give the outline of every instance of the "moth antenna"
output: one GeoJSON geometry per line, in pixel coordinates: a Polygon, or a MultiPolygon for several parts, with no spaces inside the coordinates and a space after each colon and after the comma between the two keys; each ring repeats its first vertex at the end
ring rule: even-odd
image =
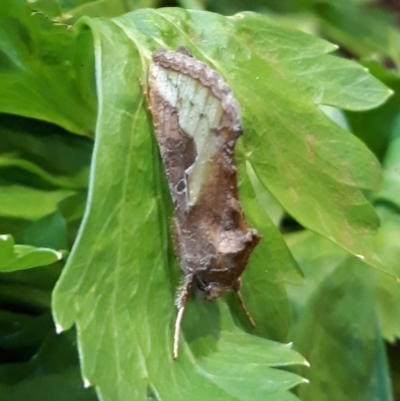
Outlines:
{"type": "Polygon", "coordinates": [[[178,309],[178,313],[176,318],[173,342],[173,359],[176,360],[178,356],[178,351],[180,331],[181,323],[186,303],[190,295],[193,281],[193,274],[189,274],[185,276],[183,281],[180,287],[178,288],[175,303],[178,309]]]}
{"type": "Polygon", "coordinates": [[[242,296],[240,290],[240,280],[238,280],[233,287],[233,289],[237,295],[239,302],[239,303],[247,318],[250,323],[254,328],[256,325],[252,317],[248,311],[246,307],[242,296]]]}
{"type": "Polygon", "coordinates": [[[175,324],[175,328],[173,340],[173,359],[176,360],[178,356],[178,352],[179,340],[180,331],[181,323],[185,307],[186,306],[181,306],[183,307],[179,308],[175,324]]]}

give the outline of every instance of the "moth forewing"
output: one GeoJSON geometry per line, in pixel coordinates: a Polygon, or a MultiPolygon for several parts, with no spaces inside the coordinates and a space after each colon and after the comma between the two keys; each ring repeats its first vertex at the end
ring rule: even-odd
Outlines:
{"type": "Polygon", "coordinates": [[[186,302],[193,287],[204,299],[211,300],[220,296],[228,289],[233,289],[238,295],[239,301],[250,321],[255,324],[245,308],[240,292],[240,277],[245,268],[251,253],[260,239],[256,230],[248,227],[238,199],[234,146],[241,131],[239,107],[230,89],[217,72],[194,58],[185,49],[181,48],[176,52],[160,49],[153,53],[149,71],[149,102],[154,124],[154,129],[175,209],[174,226],[174,246],[182,273],[182,283],[177,292],[175,303],[178,309],[174,335],[173,358],[177,358],[180,327],[186,302]]]}

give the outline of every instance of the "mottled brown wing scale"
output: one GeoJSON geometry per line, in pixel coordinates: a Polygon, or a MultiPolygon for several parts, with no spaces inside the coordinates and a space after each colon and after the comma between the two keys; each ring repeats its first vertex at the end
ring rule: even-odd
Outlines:
{"type": "Polygon", "coordinates": [[[150,99],[156,138],[160,151],[168,183],[169,188],[176,212],[186,210],[186,195],[185,193],[186,169],[195,162],[196,152],[193,139],[187,136],[179,127],[177,110],[164,101],[155,88],[152,88],[150,92],[150,99]],[[166,131],[170,134],[165,135],[166,131]]]}
{"type": "Polygon", "coordinates": [[[187,218],[180,222],[181,228],[186,234],[180,242],[190,242],[194,245],[187,245],[185,258],[188,262],[189,272],[196,273],[196,277],[206,283],[211,282],[218,282],[228,288],[233,286],[242,273],[246,265],[248,257],[258,241],[258,237],[255,231],[249,230],[237,198],[238,193],[233,148],[236,138],[236,133],[224,127],[215,133],[220,139],[217,153],[212,161],[211,178],[205,186],[198,201],[187,213],[187,218]]]}
{"type": "Polygon", "coordinates": [[[248,227],[239,203],[234,155],[234,147],[241,130],[238,105],[231,92],[218,73],[189,55],[185,49],[175,52],[160,49],[153,54],[149,75],[149,93],[150,107],[153,117],[155,133],[165,169],[169,187],[175,208],[175,216],[173,221],[174,245],[183,275],[182,285],[178,290],[176,301],[178,312],[175,328],[173,357],[177,358],[180,323],[186,302],[193,285],[204,298],[209,300],[222,295],[225,290],[231,288],[238,293],[239,300],[251,322],[252,319],[244,307],[240,292],[240,277],[247,264],[249,256],[259,241],[257,231],[248,227]],[[199,84],[208,90],[207,98],[215,103],[217,108],[209,110],[219,120],[204,133],[204,122],[212,121],[212,117],[202,120],[202,110],[195,104],[196,88],[199,84]],[[189,172],[196,165],[206,177],[194,202],[189,202],[189,172]],[[192,130],[191,121],[180,120],[180,110],[190,113],[197,110],[199,132],[186,132],[181,126],[187,126],[192,130]],[[207,134],[212,140],[206,150],[213,153],[209,160],[201,160],[195,141],[202,140],[207,134]],[[192,106],[181,109],[184,101],[194,102],[192,106]],[[187,88],[188,83],[194,87],[187,88]]]}

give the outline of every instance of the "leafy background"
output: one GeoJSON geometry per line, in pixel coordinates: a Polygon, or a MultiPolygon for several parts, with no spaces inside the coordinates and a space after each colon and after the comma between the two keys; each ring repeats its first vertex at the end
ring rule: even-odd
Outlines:
{"type": "Polygon", "coordinates": [[[269,400],[391,400],[400,394],[397,338],[400,332],[399,253],[399,118],[398,35],[395,2],[298,0],[258,2],[181,0],[180,4],[154,1],[82,0],[4,0],[0,5],[0,248],[1,255],[0,298],[0,396],[6,400],[96,400],[178,400],[182,399],[269,400]],[[245,134],[237,147],[241,199],[250,225],[257,228],[263,237],[244,275],[243,295],[258,326],[249,328],[232,295],[209,305],[192,297],[184,318],[179,360],[171,361],[171,342],[175,311],[172,303],[180,272],[172,252],[168,226],[172,210],[144,98],[150,53],[160,46],[174,49],[184,44],[195,56],[220,72],[231,86],[241,106],[245,134]],[[143,9],[168,5],[183,7],[172,9],[143,9]]]}

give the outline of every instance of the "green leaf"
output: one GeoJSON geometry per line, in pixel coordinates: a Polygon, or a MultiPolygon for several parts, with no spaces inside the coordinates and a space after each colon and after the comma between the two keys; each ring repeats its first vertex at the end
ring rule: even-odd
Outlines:
{"type": "Polygon", "coordinates": [[[362,64],[378,79],[394,91],[394,95],[386,102],[380,106],[371,110],[360,112],[356,112],[346,111],[345,113],[352,132],[364,142],[375,154],[381,161],[384,156],[394,128],[395,127],[400,105],[400,78],[397,72],[385,69],[381,64],[374,60],[370,59],[362,60],[362,64]]]}
{"type": "Polygon", "coordinates": [[[52,249],[42,248],[37,248],[25,245],[14,245],[13,237],[6,235],[0,235],[0,258],[1,262],[0,271],[11,271],[31,268],[50,264],[62,259],[63,253],[52,249]]]}
{"type": "MultiPolygon", "coordinates": [[[[250,262],[247,272],[256,271],[258,276],[246,273],[247,296],[256,282],[277,282],[277,317],[259,313],[261,321],[276,321],[279,327],[273,335],[279,337],[284,335],[289,310],[282,282],[289,277],[299,279],[297,268],[279,235],[260,206],[250,201],[251,192],[260,193],[267,188],[294,218],[371,263],[379,265],[369,245],[378,220],[359,188],[376,188],[380,180],[378,163],[361,142],[331,122],[316,106],[322,102],[355,109],[368,108],[382,103],[390,92],[362,68],[350,63],[335,61],[324,53],[335,49],[331,44],[285,28],[264,17],[248,13],[226,18],[209,13],[169,9],[161,11],[143,10],[109,21],[82,19],[79,26],[86,38],[90,27],[93,34],[99,102],[98,119],[88,202],[83,223],[67,265],[54,293],[53,302],[54,315],[60,331],[76,323],[82,359],[82,371],[87,383],[97,386],[100,397],[105,400],[138,399],[150,394],[160,400],[201,399],[247,400],[250,393],[253,399],[292,399],[287,390],[302,382],[301,378],[286,371],[269,368],[305,363],[302,357],[282,346],[238,330],[235,320],[223,301],[208,304],[191,298],[185,313],[178,362],[170,360],[174,319],[173,294],[177,286],[178,267],[171,250],[168,224],[171,208],[142,91],[147,77],[148,61],[152,51],[162,46],[174,49],[183,44],[198,58],[221,72],[232,88],[242,108],[244,135],[239,159],[248,163],[247,176],[253,175],[252,188],[242,184],[244,209],[266,235],[264,249],[278,254],[272,260],[273,267],[262,268],[261,257],[250,262]],[[316,71],[315,64],[320,69],[334,67],[326,80],[321,72],[316,83],[310,77],[316,71]],[[276,347],[278,357],[272,364],[268,361],[271,346],[276,347]],[[303,58],[308,60],[293,70],[293,61],[303,58]],[[352,79],[347,88],[342,87],[346,73],[352,79]],[[277,274],[279,261],[283,261],[284,272],[277,274]],[[241,339],[239,345],[231,343],[236,336],[241,339]],[[358,96],[363,89],[369,98],[358,96]]],[[[253,305],[262,305],[269,297],[256,290],[253,305]]],[[[259,325],[268,330],[274,323],[259,325]]]]}
{"type": "MultiPolygon", "coordinates": [[[[353,85],[343,87],[344,78],[336,79],[331,75],[331,57],[323,54],[330,47],[311,38],[303,39],[299,44],[309,46],[297,55],[283,40],[269,40],[275,44],[267,47],[268,29],[257,29],[265,40],[264,62],[254,55],[251,63],[242,66],[238,60],[234,71],[246,71],[247,79],[243,75],[234,89],[239,99],[253,99],[241,102],[246,131],[254,134],[246,137],[248,142],[246,146],[250,161],[259,179],[291,215],[304,226],[325,236],[350,252],[363,258],[369,263],[382,268],[372,250],[372,238],[378,224],[374,211],[357,187],[376,188],[380,180],[378,163],[362,143],[331,122],[316,109],[308,95],[314,93],[312,100],[347,107],[358,98],[358,108],[372,107],[359,97],[362,90],[369,87],[375,87],[370,92],[376,106],[389,94],[378,82],[371,79],[359,68],[348,62],[348,70],[344,70],[345,61],[340,61],[341,68],[332,70],[336,76],[352,77],[353,85]],[[301,77],[312,73],[325,66],[327,78],[322,80],[316,79],[311,90],[304,91],[304,85],[309,85],[301,77]],[[278,60],[277,54],[286,55],[288,62],[279,64],[278,70],[272,61],[278,60]],[[303,57],[307,63],[297,61],[298,69],[293,71],[293,61],[303,57]],[[317,84],[323,96],[315,97],[317,84]],[[354,73],[359,75],[354,81],[354,73]],[[259,92],[259,100],[254,96],[259,92]],[[333,93],[341,94],[333,98],[333,93]],[[262,118],[263,124],[258,123],[262,118]]],[[[250,18],[245,25],[248,29],[257,23],[250,18]]],[[[255,45],[242,43],[241,48],[246,49],[255,45]]]]}
{"type": "Polygon", "coordinates": [[[313,0],[311,9],[321,20],[322,24],[321,28],[325,36],[333,40],[352,53],[361,57],[373,55],[382,57],[389,57],[398,64],[399,60],[397,47],[398,33],[395,28],[394,16],[377,8],[361,6],[356,1],[342,0],[313,0]]]}
{"type": "MultiPolygon", "coordinates": [[[[54,286],[61,273],[61,262],[36,268],[24,270],[20,270],[4,273],[0,275],[0,295],[2,304],[12,306],[11,309],[23,314],[29,312],[36,316],[48,310],[51,302],[51,293],[54,286]]],[[[6,309],[6,313],[10,313],[6,309]]]]}
{"type": "MultiPolygon", "coordinates": [[[[389,341],[393,342],[400,337],[400,282],[382,273],[377,273],[377,288],[376,295],[380,316],[382,335],[389,341]]],[[[400,236],[400,217],[398,210],[395,212],[389,208],[382,206],[378,206],[378,209],[382,224],[377,237],[377,247],[380,257],[386,265],[391,266],[398,276],[400,276],[400,270],[398,261],[400,260],[400,247],[398,239],[400,236]]]]}
{"type": "Polygon", "coordinates": [[[13,185],[2,187],[0,193],[0,216],[14,217],[34,220],[45,216],[55,211],[59,202],[75,194],[75,192],[66,190],[50,191],[44,191],[22,186],[13,185]]]}
{"type": "Polygon", "coordinates": [[[51,185],[57,187],[73,189],[78,188],[83,185],[84,180],[80,177],[75,178],[63,177],[55,177],[43,169],[32,163],[26,160],[17,158],[12,156],[2,157],[0,155],[0,169],[11,170],[11,168],[17,168],[23,170],[27,173],[31,174],[51,185]]]}
{"type": "MultiPolygon", "coordinates": [[[[271,202],[270,195],[261,184],[248,161],[243,167],[244,171],[240,171],[242,165],[238,159],[240,179],[240,196],[243,200],[242,205],[246,211],[246,217],[251,227],[256,227],[262,239],[251,256],[250,265],[244,272],[242,282],[242,291],[247,307],[256,323],[255,331],[258,335],[279,341],[286,341],[292,318],[290,306],[285,287],[285,282],[302,284],[302,274],[297,264],[290,253],[284,240],[277,227],[271,220],[268,214],[271,210],[276,210],[276,205],[271,202]],[[271,317],[266,320],[265,316],[271,317]]],[[[236,312],[240,315],[236,307],[236,312]]]]}
{"type": "Polygon", "coordinates": [[[68,249],[67,236],[67,225],[65,220],[61,213],[57,209],[57,211],[42,218],[30,223],[24,231],[23,238],[23,243],[37,247],[57,249],[68,249]]]}
{"type": "Polygon", "coordinates": [[[383,200],[389,202],[398,207],[400,207],[400,139],[400,119],[398,116],[394,126],[391,140],[383,162],[384,174],[383,184],[381,190],[376,195],[376,200],[383,200]]]}
{"type": "MultiPolygon", "coordinates": [[[[378,224],[374,211],[357,187],[366,188],[377,188],[380,181],[378,162],[362,143],[331,122],[315,108],[314,102],[330,104],[346,108],[350,106],[355,109],[357,103],[359,109],[371,107],[385,100],[390,92],[352,63],[341,61],[332,65],[332,58],[323,54],[332,47],[310,37],[299,35],[300,40],[292,38],[293,42],[308,47],[300,53],[300,48],[295,52],[280,36],[269,40],[273,45],[267,45],[269,35],[277,35],[276,29],[272,33],[255,22],[252,15],[243,25],[249,30],[252,23],[257,26],[264,39],[258,46],[248,42],[240,44],[241,49],[258,48],[264,60],[258,54],[253,56],[251,62],[240,64],[241,58],[238,54],[233,73],[238,82],[233,86],[242,106],[246,132],[254,133],[246,137],[248,157],[259,179],[291,215],[304,226],[323,235],[369,263],[383,269],[372,249],[373,236],[378,224]],[[326,69],[326,78],[318,80],[323,74],[316,74],[315,82],[306,90],[310,82],[301,78],[322,68],[326,69]],[[359,96],[364,89],[371,94],[370,104],[359,96]],[[354,85],[342,86],[346,79],[351,79],[354,85]],[[278,60],[285,56],[288,61],[278,64],[278,60]],[[293,60],[297,60],[298,68],[293,70],[293,60]],[[267,50],[261,53],[262,43],[267,50]],[[239,71],[245,71],[239,78],[239,71]],[[300,62],[303,57],[308,62],[300,62]],[[276,63],[280,68],[274,68],[276,63]],[[314,89],[319,85],[319,90],[314,89]]],[[[270,30],[276,27],[272,22],[270,30]]]]}
{"type": "Polygon", "coordinates": [[[292,333],[294,340],[294,347],[305,355],[310,363],[310,369],[300,371],[310,381],[310,385],[300,387],[298,392],[301,399],[324,401],[349,399],[359,401],[392,400],[384,343],[381,336],[375,299],[375,272],[354,257],[349,257],[337,246],[310,232],[304,232],[287,237],[290,247],[304,272],[307,285],[303,288],[292,288],[290,292],[296,318],[292,333]]]}
{"type": "MultiPolygon", "coordinates": [[[[295,95],[297,90],[304,91],[307,97],[300,93],[301,102],[307,103],[310,95],[314,104],[321,104],[333,106],[349,110],[363,110],[378,106],[388,98],[391,92],[377,80],[372,78],[362,66],[354,62],[326,54],[337,49],[336,45],[294,30],[284,28],[272,19],[267,19],[256,14],[242,13],[235,17],[245,17],[241,23],[237,23],[237,31],[242,35],[235,39],[249,51],[256,54],[248,64],[247,81],[260,85],[265,84],[266,89],[272,93],[278,92],[282,98],[295,95]],[[252,41],[248,39],[252,32],[252,25],[260,22],[257,31],[253,33],[252,41]],[[268,65],[260,70],[259,58],[268,65]],[[270,87],[272,82],[279,85],[274,91],[270,87]],[[253,73],[253,80],[248,76],[253,73]],[[258,20],[263,18],[263,24],[258,20]]],[[[232,68],[217,63],[219,69],[237,72],[238,65],[232,68]]],[[[274,104],[272,99],[268,99],[268,107],[274,104]]],[[[240,61],[242,57],[236,51],[236,58],[240,61]]],[[[263,93],[260,88],[257,92],[263,93]]],[[[293,111],[299,111],[295,107],[293,111]]]]}
{"type": "Polygon", "coordinates": [[[72,132],[84,135],[91,135],[94,129],[95,119],[95,96],[92,59],[84,54],[85,47],[83,42],[75,48],[75,31],[72,27],[57,20],[52,20],[45,14],[36,10],[34,2],[28,2],[24,0],[5,0],[0,3],[0,111],[38,119],[58,124],[72,132]],[[76,62],[79,57],[79,68],[76,62]]]}
{"type": "Polygon", "coordinates": [[[59,188],[78,189],[87,187],[88,175],[93,142],[89,139],[71,134],[57,126],[40,121],[8,115],[0,115],[0,148],[1,158],[0,179],[10,183],[25,185],[39,189],[50,189],[59,188]]]}
{"type": "Polygon", "coordinates": [[[177,264],[169,246],[168,219],[170,212],[163,173],[160,168],[158,152],[151,131],[151,123],[143,101],[140,80],[144,81],[139,50],[148,56],[150,52],[144,48],[155,27],[153,18],[162,23],[161,15],[152,11],[143,11],[112,21],[86,19],[80,23],[89,25],[93,32],[99,88],[99,113],[88,203],[82,227],[66,267],[54,293],[53,302],[54,314],[59,330],[68,328],[76,322],[82,358],[82,371],[86,382],[96,386],[101,399],[138,399],[149,393],[161,400],[220,398],[227,400],[248,400],[247,393],[253,394],[255,399],[295,399],[287,390],[302,382],[301,378],[289,372],[271,368],[305,363],[302,357],[285,346],[239,331],[223,301],[205,305],[204,301],[191,299],[184,318],[178,361],[172,362],[171,351],[175,311],[173,297],[177,284],[177,264]],[[241,372],[241,381],[231,377],[231,372],[241,372]],[[115,63],[116,53],[121,62],[115,63]],[[270,354],[277,356],[271,361],[270,354]],[[233,341],[240,338],[239,345],[233,341]]]}
{"type": "MultiPolygon", "coordinates": [[[[19,400],[34,401],[41,400],[64,401],[70,400],[79,401],[96,401],[96,395],[92,389],[84,389],[79,373],[79,362],[74,340],[75,336],[73,331],[59,335],[55,335],[50,314],[48,312],[37,316],[25,316],[21,314],[14,316],[10,316],[10,321],[6,322],[7,318],[4,313],[0,313],[2,331],[1,336],[3,350],[7,348],[7,354],[19,357],[28,354],[27,349],[34,350],[33,355],[27,362],[23,361],[18,363],[14,360],[0,365],[0,390],[3,401],[14,401],[19,400]],[[8,323],[8,327],[4,325],[8,323]]],[[[2,351],[2,357],[6,354],[2,351]]]]}
{"type": "Polygon", "coordinates": [[[83,16],[109,18],[113,18],[134,10],[144,8],[154,8],[158,6],[161,0],[83,0],[56,0],[59,4],[62,14],[57,14],[57,17],[61,19],[64,16],[70,24],[74,23],[79,17],[83,16]]]}

